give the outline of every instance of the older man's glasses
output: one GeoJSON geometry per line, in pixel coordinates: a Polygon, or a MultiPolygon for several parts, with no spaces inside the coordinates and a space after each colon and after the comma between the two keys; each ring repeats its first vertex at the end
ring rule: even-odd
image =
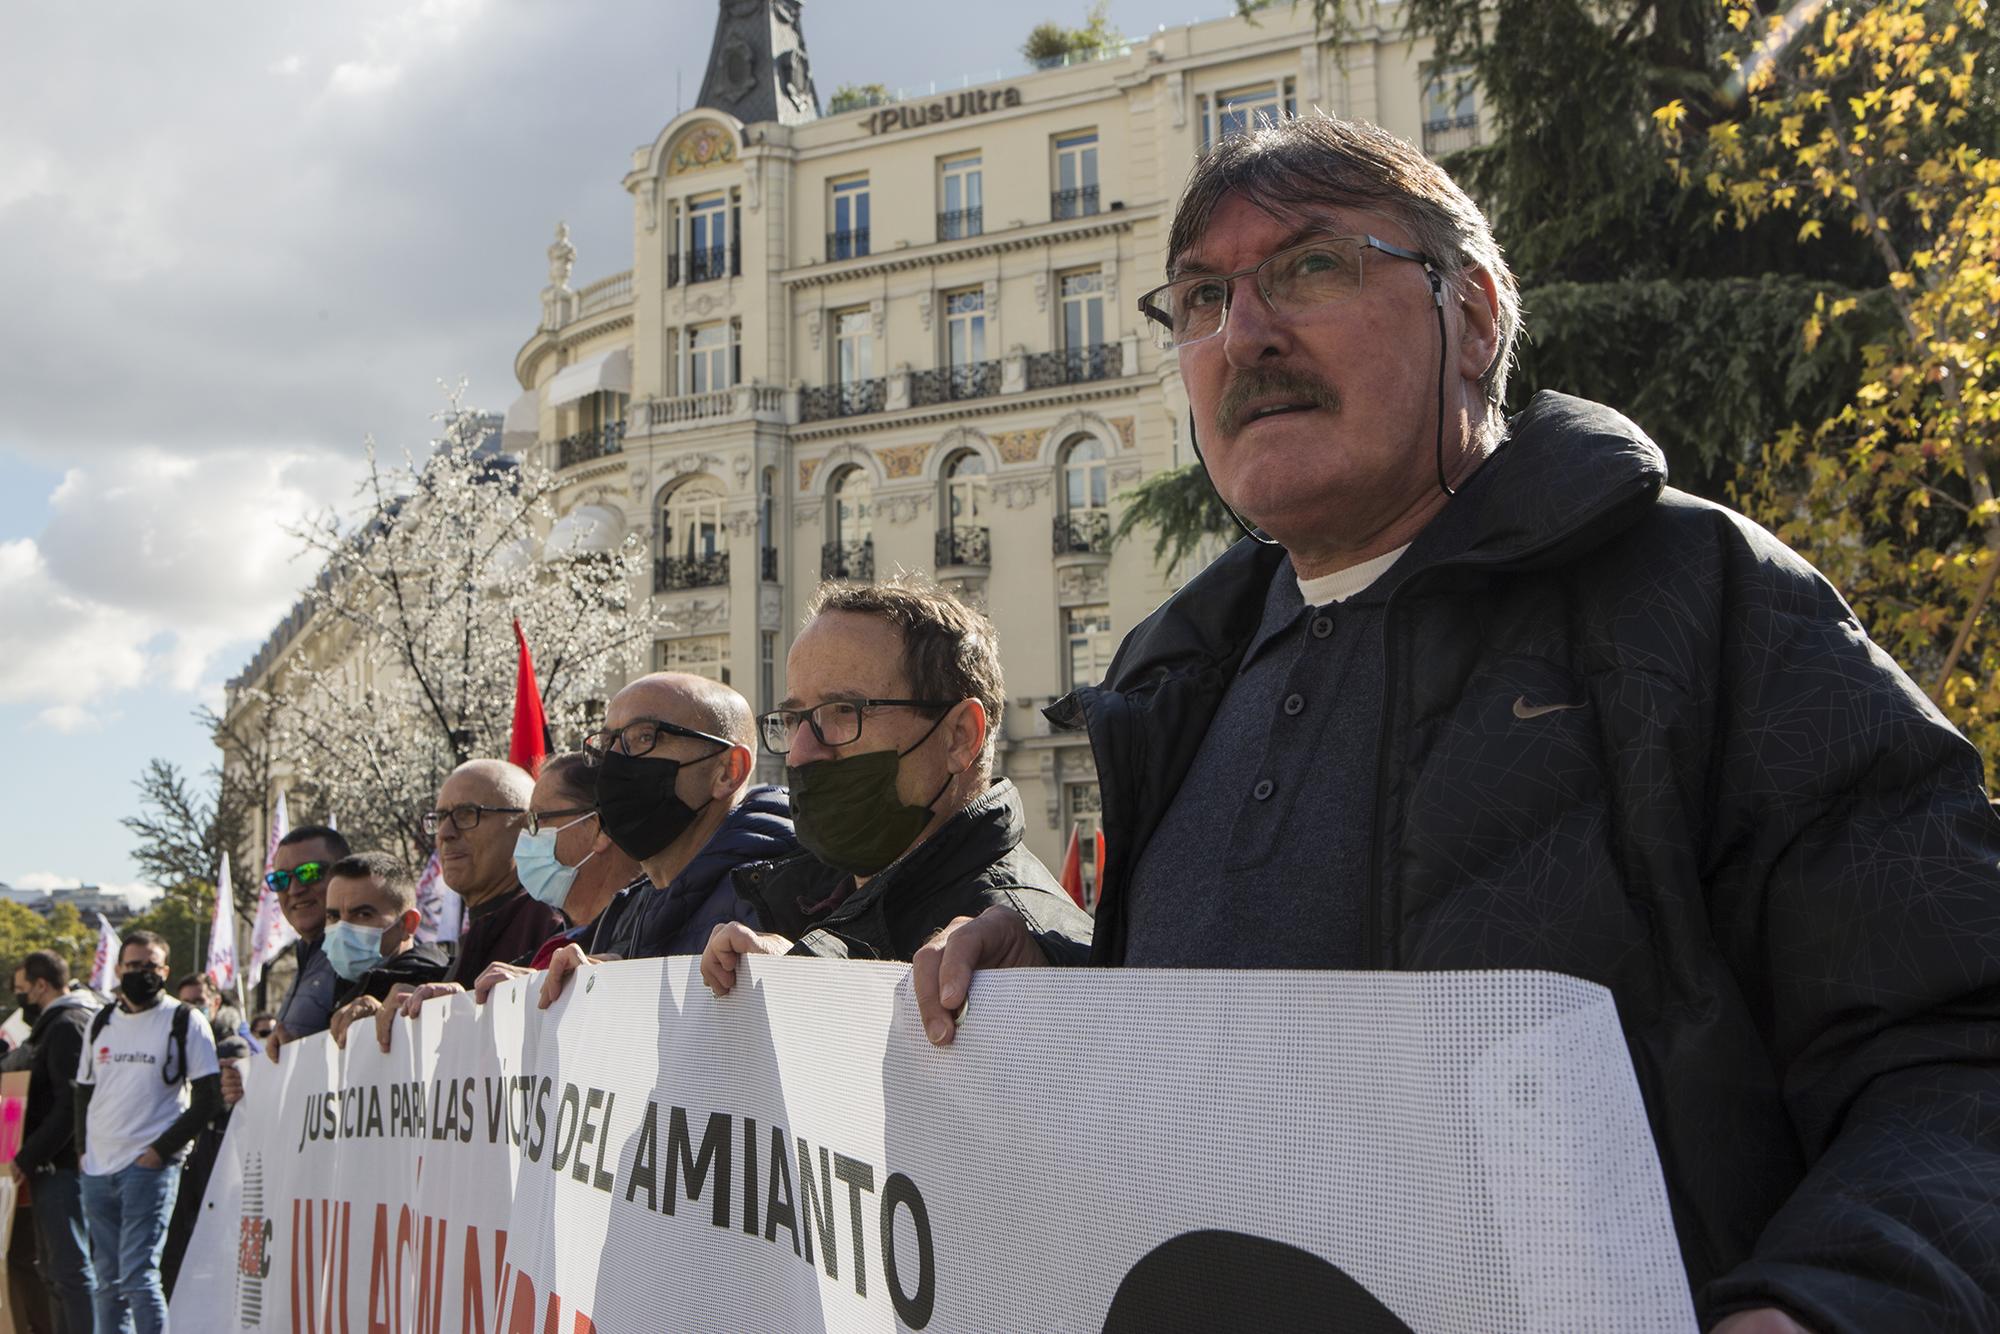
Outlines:
{"type": "Polygon", "coordinates": [[[308,861],[288,870],[274,870],[264,875],[264,882],[275,894],[284,895],[295,885],[301,888],[314,884],[321,880],[329,868],[329,864],[321,861],[308,861]]]}
{"type": "Polygon", "coordinates": [[[479,825],[483,816],[488,814],[511,815],[523,815],[526,808],[514,807],[500,807],[466,803],[447,809],[438,809],[424,812],[421,818],[422,828],[427,835],[435,835],[441,826],[448,821],[458,831],[470,831],[479,825]]]}
{"type": "Polygon", "coordinates": [[[590,734],[583,739],[582,748],[590,764],[601,764],[605,755],[614,750],[628,756],[642,756],[650,753],[667,737],[678,737],[696,740],[727,748],[736,743],[664,720],[647,718],[634,720],[618,728],[607,728],[590,734]]]}
{"type": "Polygon", "coordinates": [[[1139,299],[1139,309],[1151,322],[1156,344],[1163,350],[1175,350],[1213,337],[1223,331],[1236,280],[1252,276],[1265,303],[1282,315],[1295,315],[1360,294],[1363,286],[1365,253],[1371,251],[1422,264],[1434,274],[1436,264],[1427,256],[1368,235],[1323,237],[1278,250],[1254,267],[1226,275],[1204,274],[1186,276],[1149,291],[1139,299]]]}
{"type": "Polygon", "coordinates": [[[761,715],[758,720],[762,743],[771,754],[783,755],[791,751],[801,724],[809,726],[821,745],[832,747],[850,744],[860,738],[864,714],[882,708],[910,708],[926,710],[943,710],[951,708],[954,702],[905,699],[828,700],[810,709],[778,709],[761,715]]]}

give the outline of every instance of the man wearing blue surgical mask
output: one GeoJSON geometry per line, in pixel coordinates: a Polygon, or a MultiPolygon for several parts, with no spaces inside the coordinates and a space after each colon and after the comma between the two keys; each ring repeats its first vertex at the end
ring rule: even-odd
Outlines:
{"type": "Polygon", "coordinates": [[[326,930],[323,947],[343,987],[328,1029],[341,1046],[353,1021],[376,1012],[393,992],[444,978],[451,961],[437,945],[417,941],[415,933],[420,920],[414,876],[402,862],[386,853],[368,852],[345,857],[330,868],[325,892],[326,930]]]}

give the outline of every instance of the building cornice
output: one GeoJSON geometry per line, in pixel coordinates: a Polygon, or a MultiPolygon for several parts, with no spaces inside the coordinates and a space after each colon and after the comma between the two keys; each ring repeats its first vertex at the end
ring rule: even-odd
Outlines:
{"type": "Polygon", "coordinates": [[[1082,218],[1038,223],[968,239],[916,245],[850,260],[792,268],[777,275],[779,281],[792,288],[805,288],[958,261],[1131,231],[1138,220],[1158,218],[1163,208],[1158,203],[1103,212],[1082,218]]]}
{"type": "Polygon", "coordinates": [[[635,326],[631,301],[572,323],[557,330],[540,329],[517,353],[514,369],[517,381],[524,389],[534,387],[532,375],[543,356],[560,352],[599,336],[635,326]]]}

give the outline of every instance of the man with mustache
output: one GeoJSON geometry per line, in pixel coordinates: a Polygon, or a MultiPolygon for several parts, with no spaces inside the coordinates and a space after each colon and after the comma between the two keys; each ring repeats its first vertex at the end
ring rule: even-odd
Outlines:
{"type": "MultiPolygon", "coordinates": [[[[1599,982],[1613,993],[1654,1132],[1696,1308],[1714,1334],[2000,1329],[2000,821],[1986,799],[1980,757],[1864,632],[1837,593],[1806,562],[1744,517],[1665,487],[1664,457],[1639,428],[1605,406],[1545,392],[1510,419],[1500,412],[1521,303],[1485,217],[1432,161],[1379,128],[1314,115],[1223,140],[1197,165],[1171,228],[1165,284],[1139,302],[1187,384],[1194,434],[1220,497],[1255,530],[1127,636],[1102,687],[1078,690],[1048,710],[1057,724],[1088,729],[1100,774],[1108,853],[1090,962],[1122,966],[1550,970],[1599,982]]],[[[1078,962],[998,906],[948,928],[914,960],[914,988],[932,1041],[950,1042],[975,968],[1078,962]]]]}

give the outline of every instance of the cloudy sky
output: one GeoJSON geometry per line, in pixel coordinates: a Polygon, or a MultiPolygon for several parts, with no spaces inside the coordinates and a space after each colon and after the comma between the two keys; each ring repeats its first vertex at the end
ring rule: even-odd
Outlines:
{"type": "MultiPolygon", "coordinates": [[[[306,5],[250,0],[9,4],[0,18],[0,727],[9,749],[0,778],[0,884],[139,886],[121,816],[134,810],[134,778],[153,755],[199,775],[216,755],[190,714],[240,668],[310,574],[286,529],[311,508],[349,501],[367,435],[395,449],[426,439],[441,379],[468,379],[473,402],[503,408],[512,395],[511,356],[532,329],[555,220],[568,219],[579,254],[576,284],[631,266],[631,204],[619,185],[631,153],[698,92],[713,29],[715,0],[358,0],[306,5]]],[[[1040,16],[1080,23],[1086,0],[1015,6],[956,0],[807,0],[803,22],[822,98],[843,81],[912,87],[1015,72],[1024,31],[1040,16]]],[[[1129,35],[1229,12],[1230,0],[1111,0],[1112,21],[1129,35]]]]}

